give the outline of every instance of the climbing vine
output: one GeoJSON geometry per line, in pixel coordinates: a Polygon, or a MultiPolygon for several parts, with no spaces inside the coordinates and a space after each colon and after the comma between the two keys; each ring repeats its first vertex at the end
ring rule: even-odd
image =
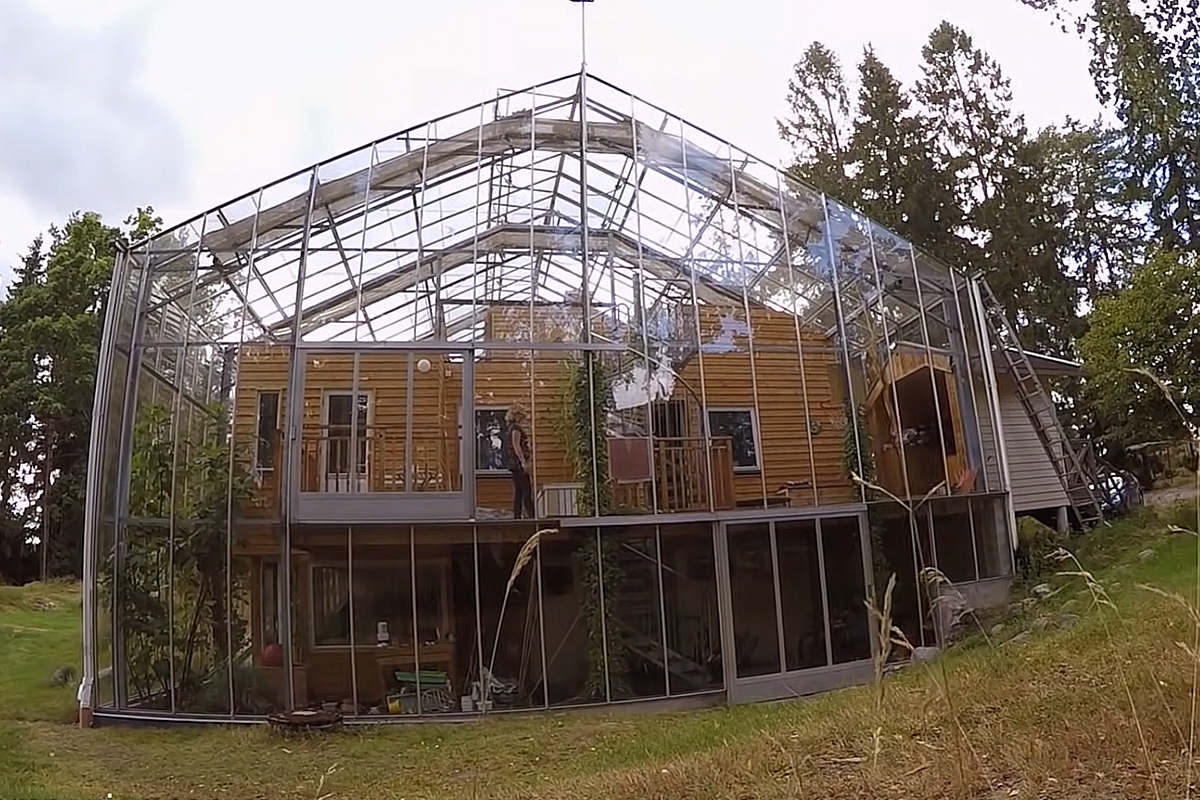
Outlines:
{"type": "MultiPolygon", "coordinates": [[[[566,377],[559,421],[559,429],[576,482],[582,486],[578,502],[580,515],[600,515],[611,513],[613,501],[609,472],[607,437],[610,416],[614,411],[613,376],[600,354],[589,352],[565,362],[566,377]]],[[[616,598],[620,589],[621,575],[615,542],[589,535],[576,553],[575,559],[582,583],[582,610],[587,629],[586,657],[588,669],[583,695],[589,699],[605,698],[607,686],[613,697],[628,695],[627,647],[616,611],[616,598]]]]}
{"type": "Polygon", "coordinates": [[[604,699],[606,695],[605,665],[607,664],[608,688],[613,699],[630,696],[627,660],[627,644],[623,626],[616,612],[616,599],[623,577],[618,558],[618,543],[608,538],[588,536],[574,556],[583,587],[582,608],[587,628],[586,662],[588,666],[586,680],[581,694],[589,700],[604,699]]]}
{"type": "Polygon", "coordinates": [[[565,361],[566,376],[558,426],[576,482],[582,484],[578,502],[581,515],[602,515],[610,512],[612,504],[612,488],[608,476],[609,471],[607,441],[607,433],[610,415],[614,412],[613,382],[606,365],[600,354],[587,351],[581,357],[565,361]]]}

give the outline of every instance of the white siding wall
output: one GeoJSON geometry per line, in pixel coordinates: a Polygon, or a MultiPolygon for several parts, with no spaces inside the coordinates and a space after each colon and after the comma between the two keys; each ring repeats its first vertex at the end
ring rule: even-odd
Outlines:
{"type": "MultiPolygon", "coordinates": [[[[1007,452],[1014,509],[1017,513],[1068,505],[1068,500],[1051,461],[1017,395],[1015,383],[1003,372],[999,377],[998,393],[1000,397],[1001,417],[1007,452]]],[[[978,384],[976,396],[980,398],[979,409],[982,442],[989,485],[998,486],[999,460],[994,441],[988,406],[983,400],[986,396],[984,386],[978,384]]]]}

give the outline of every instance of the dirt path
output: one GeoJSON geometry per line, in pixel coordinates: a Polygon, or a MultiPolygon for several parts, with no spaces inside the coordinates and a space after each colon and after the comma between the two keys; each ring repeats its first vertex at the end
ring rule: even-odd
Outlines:
{"type": "Polygon", "coordinates": [[[1145,493],[1145,504],[1153,506],[1168,506],[1197,496],[1197,490],[1194,482],[1189,484],[1154,490],[1145,493]]]}

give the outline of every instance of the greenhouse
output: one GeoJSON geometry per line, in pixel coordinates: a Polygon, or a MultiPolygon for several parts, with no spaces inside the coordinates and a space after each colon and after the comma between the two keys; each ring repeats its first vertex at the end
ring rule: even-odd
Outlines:
{"type": "Polygon", "coordinates": [[[276,712],[328,709],[348,720],[384,721],[640,701],[679,705],[792,697],[870,679],[877,640],[867,608],[895,575],[894,619],[915,645],[937,646],[952,623],[937,600],[950,593],[976,606],[1003,599],[1012,575],[1016,515],[1043,514],[1081,525],[1099,512],[1042,381],[1074,366],[1023,351],[985,283],[940,263],[874,222],[716,136],[587,73],[577,73],[411,127],[256,190],[119,252],[101,348],[87,496],[84,709],[98,718],[261,720],[276,712]]]}

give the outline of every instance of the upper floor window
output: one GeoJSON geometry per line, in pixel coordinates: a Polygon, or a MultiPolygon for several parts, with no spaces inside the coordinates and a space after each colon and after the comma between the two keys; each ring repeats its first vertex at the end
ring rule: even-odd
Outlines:
{"type": "Polygon", "coordinates": [[[255,465],[259,471],[267,472],[274,470],[276,459],[276,443],[279,418],[280,391],[260,391],[258,395],[257,410],[255,465]]]}
{"type": "Polygon", "coordinates": [[[477,407],[475,411],[475,468],[477,472],[486,472],[507,471],[504,453],[504,436],[507,435],[508,427],[506,420],[507,409],[502,407],[477,407]]]}
{"type": "Polygon", "coordinates": [[[755,420],[753,409],[709,409],[708,414],[710,433],[712,437],[729,437],[732,441],[734,469],[738,471],[754,471],[760,468],[758,452],[755,420]]]}

